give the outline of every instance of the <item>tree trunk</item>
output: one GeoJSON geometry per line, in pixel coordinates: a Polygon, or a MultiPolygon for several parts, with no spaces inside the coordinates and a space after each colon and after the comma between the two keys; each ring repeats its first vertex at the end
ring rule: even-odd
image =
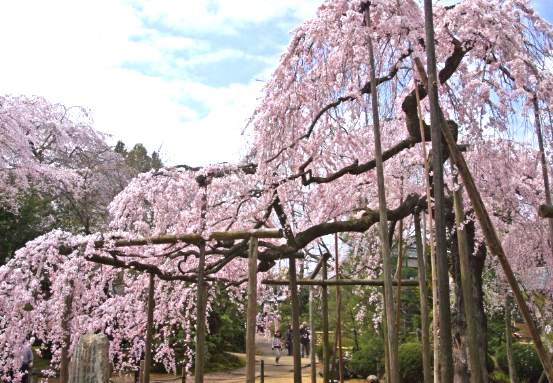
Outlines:
{"type": "MultiPolygon", "coordinates": [[[[484,300],[482,275],[484,267],[487,251],[485,245],[481,244],[478,248],[475,248],[475,229],[474,222],[470,221],[465,224],[469,257],[470,278],[473,301],[473,313],[472,317],[475,325],[477,346],[480,351],[478,354],[482,368],[481,375],[484,382],[488,382],[488,372],[486,367],[487,345],[487,320],[484,308],[484,300]]],[[[468,346],[467,331],[467,321],[463,301],[462,282],[457,233],[453,233],[452,238],[451,254],[452,262],[452,275],[454,283],[454,302],[453,317],[456,325],[455,332],[455,336],[454,351],[455,355],[466,355],[468,346]]],[[[465,374],[468,370],[467,357],[463,358],[457,358],[455,361],[455,382],[461,382],[466,380],[459,374],[465,374]]],[[[454,222],[448,221],[448,227],[452,226],[454,222]]]]}

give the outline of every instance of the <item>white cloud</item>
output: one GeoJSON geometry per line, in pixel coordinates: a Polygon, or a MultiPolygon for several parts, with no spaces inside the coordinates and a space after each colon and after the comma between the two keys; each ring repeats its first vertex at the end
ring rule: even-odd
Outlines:
{"type": "Polygon", "coordinates": [[[223,0],[204,0],[185,2],[176,2],[172,0],[137,0],[132,3],[141,9],[140,16],[152,21],[159,21],[170,26],[188,30],[201,30],[218,31],[222,33],[233,33],[235,26],[244,22],[263,23],[272,18],[285,16],[289,12],[299,19],[311,18],[315,16],[315,9],[321,4],[321,0],[237,0],[233,1],[223,0]]]}
{"type": "MultiPolygon", "coordinates": [[[[185,163],[196,165],[236,160],[238,151],[244,147],[245,141],[241,134],[245,122],[257,104],[261,83],[253,81],[247,84],[233,84],[233,73],[228,72],[229,86],[212,87],[195,81],[193,73],[186,72],[198,64],[223,62],[227,60],[251,60],[254,56],[238,49],[219,46],[217,40],[196,39],[193,33],[186,37],[168,34],[162,31],[146,28],[131,3],[117,0],[22,0],[0,3],[0,29],[3,58],[0,62],[0,93],[40,94],[54,102],[61,102],[67,105],[83,105],[92,109],[97,129],[113,135],[115,140],[122,139],[129,147],[141,141],[151,151],[161,146],[174,163],[185,163]],[[152,77],[134,70],[124,69],[121,64],[129,62],[153,67],[159,76],[152,77]],[[207,108],[201,114],[178,102],[187,98],[207,108]],[[187,58],[174,58],[174,51],[187,50],[187,58]]],[[[259,23],[290,11],[308,13],[304,4],[297,5],[295,1],[285,0],[279,2],[255,0],[232,2],[204,2],[166,1],[144,2],[141,16],[145,15],[152,20],[161,19],[171,21],[180,26],[217,29],[223,33],[232,32],[233,26],[246,21],[259,23]]],[[[245,77],[256,78],[263,74],[253,73],[245,77]]],[[[255,56],[256,60],[269,59],[255,56]]],[[[221,71],[230,70],[222,65],[221,71]]]]}

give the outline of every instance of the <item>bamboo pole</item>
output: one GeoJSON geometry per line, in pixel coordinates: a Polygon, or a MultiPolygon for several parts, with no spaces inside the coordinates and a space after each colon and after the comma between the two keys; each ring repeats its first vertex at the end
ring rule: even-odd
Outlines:
{"type": "MultiPolygon", "coordinates": [[[[373,45],[370,32],[367,39],[369,51],[369,59],[371,87],[371,100],[375,149],[375,154],[377,174],[377,181],[379,200],[379,214],[380,218],[379,223],[382,250],[384,281],[385,290],[384,295],[388,333],[387,340],[389,344],[389,352],[390,374],[387,378],[388,383],[399,383],[398,342],[397,335],[394,330],[395,318],[393,298],[389,243],[387,227],[388,223],[384,177],[384,170],[382,156],[378,102],[376,85],[375,62],[373,45]]],[[[365,3],[364,15],[366,24],[369,29],[372,27],[370,13],[370,7],[369,3],[365,3]]]]}
{"type": "MultiPolygon", "coordinates": [[[[486,383],[484,377],[484,369],[486,366],[482,364],[483,359],[480,355],[480,349],[478,343],[478,336],[475,319],[476,315],[475,311],[476,303],[473,296],[472,279],[467,238],[464,226],[465,219],[462,195],[462,187],[460,186],[453,191],[454,201],[455,218],[459,256],[463,302],[467,326],[469,353],[469,357],[471,369],[471,383],[486,383]]],[[[454,184],[457,184],[457,176],[454,176],[454,184]]]]}
{"type": "MultiPolygon", "coordinates": [[[[322,305],[323,345],[323,383],[329,383],[329,339],[328,335],[329,331],[328,312],[328,289],[326,284],[322,284],[322,305]]],[[[326,259],[322,263],[322,282],[326,282],[328,278],[327,264],[326,259]]]]}
{"type": "MultiPolygon", "coordinates": [[[[342,346],[341,331],[341,302],[340,289],[339,285],[336,285],[336,324],[337,328],[336,332],[339,361],[339,377],[340,383],[344,383],[343,364],[342,346]]],[[[336,232],[334,236],[335,238],[335,279],[339,281],[339,258],[338,239],[338,235],[336,232]]]]}
{"type": "Polygon", "coordinates": [[[417,252],[417,260],[419,275],[419,287],[421,318],[422,335],[421,340],[423,348],[423,363],[424,383],[432,383],[430,354],[429,331],[428,304],[426,269],[426,257],[423,250],[421,231],[420,214],[418,210],[414,216],[416,248],[417,252]]]}
{"type": "Polygon", "coordinates": [[[293,359],[294,383],[301,383],[302,378],[301,375],[301,356],[299,326],[299,303],[297,287],[298,285],[296,279],[296,266],[294,258],[289,258],[289,272],[290,282],[289,284],[291,292],[292,319],[293,333],[293,359]]]}
{"type": "Polygon", "coordinates": [[[430,107],[433,171],[435,223],[436,252],[438,287],[440,337],[439,335],[440,347],[441,383],[453,383],[454,376],[452,346],[451,316],[449,286],[445,215],[445,204],[443,170],[442,142],[440,128],[438,83],[436,63],[432,0],[424,0],[426,40],[425,38],[427,59],[428,83],[427,89],[430,107]]]}
{"type": "Polygon", "coordinates": [[[432,201],[430,187],[429,167],[427,158],[425,133],[420,102],[420,97],[418,89],[418,84],[416,84],[415,89],[419,119],[419,125],[421,133],[423,157],[424,158],[426,193],[428,209],[429,242],[431,257],[431,272],[432,294],[433,342],[433,357],[434,383],[439,383],[439,352],[438,331],[439,327],[438,320],[439,315],[438,304],[437,281],[436,258],[435,253],[433,224],[432,201]]]}
{"type": "Polygon", "coordinates": [[[153,326],[153,315],[155,307],[154,291],[155,291],[155,274],[149,274],[149,281],[147,311],[147,329],[145,343],[145,355],[144,362],[143,383],[150,383],[150,372],[152,360],[152,354],[153,326]]]}
{"type": "MultiPolygon", "coordinates": [[[[540,337],[540,334],[534,322],[517,280],[511,268],[493,224],[490,218],[462,154],[458,149],[452,134],[448,126],[443,114],[440,109],[440,125],[448,146],[451,155],[459,171],[477,217],[479,223],[481,227],[489,249],[492,254],[497,257],[524,319],[535,346],[538,355],[543,366],[549,381],[553,383],[553,367],[546,350],[540,337]]],[[[416,58],[417,69],[418,69],[424,82],[428,81],[420,60],[416,58]]]]}
{"type": "MultiPolygon", "coordinates": [[[[384,286],[384,281],[382,280],[347,279],[333,280],[321,279],[323,280],[296,280],[297,285],[317,286],[321,286],[325,287],[330,286],[384,286]]],[[[278,285],[285,286],[290,284],[290,280],[281,280],[265,279],[260,283],[268,285],[278,285]]],[[[418,286],[419,284],[418,280],[401,280],[402,287],[409,287],[418,286]]],[[[397,280],[392,280],[392,286],[398,286],[397,280]]]]}
{"type": "Polygon", "coordinates": [[[247,317],[246,340],[246,383],[255,383],[255,337],[256,325],[257,303],[257,266],[258,244],[258,238],[252,237],[249,244],[249,257],[248,270],[249,274],[248,283],[248,302],[247,317]]]}

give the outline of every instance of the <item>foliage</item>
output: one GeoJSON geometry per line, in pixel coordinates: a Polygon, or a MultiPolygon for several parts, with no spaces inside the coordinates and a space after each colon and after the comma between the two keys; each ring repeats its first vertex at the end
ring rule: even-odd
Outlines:
{"type": "Polygon", "coordinates": [[[363,378],[365,378],[370,375],[377,375],[378,369],[377,365],[384,366],[384,346],[382,340],[379,338],[374,338],[368,343],[362,344],[360,350],[354,353],[349,364],[350,369],[357,375],[363,378]]]}
{"type": "MultiPolygon", "coordinates": [[[[318,359],[321,361],[323,361],[323,345],[322,343],[317,346],[317,351],[316,349],[318,359]]],[[[331,362],[333,359],[333,353],[332,342],[329,341],[329,346],[330,346],[328,351],[329,359],[331,362]]]]}
{"type": "Polygon", "coordinates": [[[240,318],[242,314],[237,306],[236,301],[232,300],[226,290],[217,288],[212,301],[211,307],[211,311],[208,318],[208,328],[209,332],[206,336],[206,343],[208,354],[212,356],[226,352],[234,352],[245,353],[245,328],[244,323],[235,319],[240,318]]]}
{"type": "Polygon", "coordinates": [[[25,243],[53,229],[58,222],[54,217],[55,212],[49,199],[40,198],[36,193],[29,192],[19,198],[17,203],[19,207],[17,213],[15,213],[5,206],[0,207],[0,265],[5,264],[8,259],[13,257],[16,250],[24,246],[25,243]]]}
{"type": "Polygon", "coordinates": [[[400,381],[403,383],[421,383],[424,381],[423,368],[423,361],[422,352],[423,348],[421,343],[405,343],[400,345],[398,351],[398,358],[400,373],[400,381]]]}
{"type": "Polygon", "coordinates": [[[114,149],[115,152],[120,154],[123,156],[125,164],[131,172],[132,178],[140,173],[144,173],[153,169],[158,170],[164,165],[159,151],[153,151],[150,157],[145,146],[141,143],[135,144],[131,150],[128,150],[124,143],[122,141],[118,141],[114,149]]]}
{"type": "MultiPolygon", "coordinates": [[[[519,378],[520,379],[527,382],[534,382],[541,374],[543,368],[533,345],[521,343],[513,343],[513,354],[516,372],[519,378]]],[[[502,345],[496,351],[496,358],[498,366],[506,373],[510,370],[508,369],[507,350],[506,345],[502,345]]]]}

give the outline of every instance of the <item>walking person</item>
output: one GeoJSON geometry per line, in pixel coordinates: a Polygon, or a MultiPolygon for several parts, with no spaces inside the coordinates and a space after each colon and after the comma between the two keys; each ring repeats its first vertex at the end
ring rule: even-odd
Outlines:
{"type": "Polygon", "coordinates": [[[286,346],[288,350],[288,354],[289,356],[293,355],[293,326],[291,325],[290,324],[289,329],[286,333],[285,342],[286,340],[286,346]]]}
{"type": "Polygon", "coordinates": [[[134,382],[139,383],[140,373],[140,366],[141,362],[144,358],[145,340],[145,331],[143,330],[134,340],[134,348],[133,352],[134,356],[134,360],[136,364],[136,369],[134,372],[134,382]]]}
{"type": "Polygon", "coordinates": [[[20,370],[23,374],[21,382],[24,383],[28,383],[29,381],[29,373],[32,366],[34,360],[34,356],[31,348],[29,344],[25,344],[24,349],[22,365],[20,370]]]}
{"type": "Polygon", "coordinates": [[[301,357],[309,357],[310,345],[310,331],[308,327],[306,322],[303,322],[300,328],[300,333],[301,353],[301,357]]]}
{"type": "Polygon", "coordinates": [[[280,365],[279,361],[281,357],[282,340],[281,331],[277,330],[274,335],[273,339],[272,348],[275,352],[275,365],[278,366],[280,365]]]}

